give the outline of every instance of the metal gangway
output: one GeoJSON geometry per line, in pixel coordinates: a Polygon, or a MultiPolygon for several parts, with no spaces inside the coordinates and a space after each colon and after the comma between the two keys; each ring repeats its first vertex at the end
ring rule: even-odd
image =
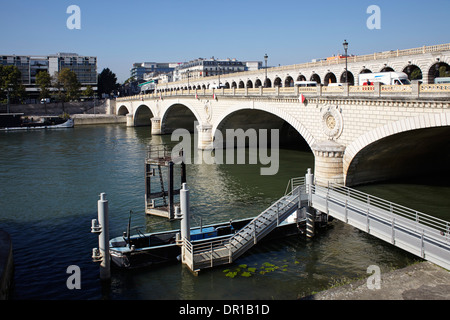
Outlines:
{"type": "MultiPolygon", "coordinates": [[[[315,220],[314,215],[315,211],[335,218],[404,250],[444,268],[450,270],[450,222],[434,217],[339,184],[329,183],[323,185],[314,181],[313,175],[309,173],[303,178],[293,178],[287,186],[292,190],[277,201],[259,215],[245,227],[230,238],[226,239],[192,243],[185,238],[182,253],[182,260],[195,273],[202,269],[231,263],[253,246],[262,238],[269,233],[281,222],[298,209],[305,208],[310,211],[306,216],[313,216],[312,221],[312,226],[315,220]]],[[[307,220],[307,227],[311,222],[307,220]]]]}
{"type": "Polygon", "coordinates": [[[426,214],[385,200],[339,184],[329,183],[324,187],[314,183],[309,189],[310,205],[315,209],[357,228],[406,251],[431,262],[444,268],[450,270],[450,222],[426,214]]]}
{"type": "Polygon", "coordinates": [[[194,244],[185,238],[183,242],[182,255],[182,261],[195,273],[202,269],[231,263],[252,247],[273,230],[289,216],[302,207],[306,206],[308,201],[307,194],[305,191],[305,184],[302,178],[293,180],[290,183],[291,190],[256,217],[243,228],[227,239],[198,241],[194,244]]]}

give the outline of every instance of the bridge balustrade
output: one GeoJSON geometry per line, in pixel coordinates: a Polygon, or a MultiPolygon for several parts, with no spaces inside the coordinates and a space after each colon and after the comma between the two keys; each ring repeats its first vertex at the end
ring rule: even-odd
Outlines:
{"type": "MultiPolygon", "coordinates": [[[[160,99],[164,97],[179,96],[211,96],[215,95],[216,97],[223,96],[289,96],[287,97],[297,96],[301,93],[311,95],[337,95],[350,96],[353,94],[358,95],[365,94],[371,96],[378,93],[375,85],[368,86],[348,86],[348,93],[345,86],[300,87],[252,88],[211,89],[203,89],[199,90],[195,89],[187,90],[182,89],[178,90],[159,92],[148,94],[142,94],[131,96],[117,98],[117,101],[133,101],[151,99],[160,99]]],[[[440,95],[444,94],[447,97],[450,93],[450,84],[422,84],[420,85],[414,84],[412,85],[381,85],[379,91],[379,95],[395,97],[395,95],[402,95],[409,94],[415,97],[419,96],[440,95]]]]}

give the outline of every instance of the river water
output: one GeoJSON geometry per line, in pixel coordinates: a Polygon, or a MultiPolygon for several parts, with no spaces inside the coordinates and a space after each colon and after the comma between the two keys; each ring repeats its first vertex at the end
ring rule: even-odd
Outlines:
{"type": "MultiPolygon", "coordinates": [[[[119,236],[125,231],[130,209],[134,212],[132,224],[147,232],[179,228],[179,222],[170,222],[165,219],[144,214],[144,162],[147,144],[171,143],[170,136],[152,136],[148,127],[131,128],[121,125],[83,126],[61,131],[12,132],[0,133],[0,228],[10,233],[13,243],[15,266],[15,285],[12,299],[211,299],[296,299],[321,290],[347,279],[367,276],[367,267],[377,264],[383,273],[413,263],[417,258],[338,221],[333,221],[312,240],[300,235],[258,245],[231,265],[203,271],[196,278],[181,264],[129,272],[113,271],[110,287],[102,286],[99,279],[99,265],[91,261],[92,248],[99,246],[97,236],[90,233],[91,219],[97,218],[97,203],[100,193],[105,192],[109,201],[110,237],[119,236]],[[79,266],[81,273],[81,289],[68,289],[66,282],[70,275],[67,271],[70,265],[79,266]],[[255,268],[251,276],[243,272],[249,268],[255,268]],[[230,277],[230,272],[237,272],[234,278],[230,277]]],[[[255,216],[284,194],[289,178],[303,176],[308,168],[313,168],[314,160],[311,152],[291,150],[280,150],[280,170],[275,176],[263,176],[259,175],[260,165],[228,165],[191,164],[187,166],[187,179],[191,193],[192,215],[206,223],[255,216]]],[[[364,191],[444,219],[450,220],[450,186],[434,181],[428,182],[393,183],[360,187],[364,191]]]]}

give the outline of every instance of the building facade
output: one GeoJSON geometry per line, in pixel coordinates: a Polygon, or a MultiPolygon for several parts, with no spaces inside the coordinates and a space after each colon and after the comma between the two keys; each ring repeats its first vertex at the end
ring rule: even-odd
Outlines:
{"type": "Polygon", "coordinates": [[[130,73],[131,77],[133,77],[135,81],[139,81],[144,79],[144,74],[151,74],[151,76],[155,76],[161,74],[167,73],[171,73],[176,67],[177,63],[166,63],[146,62],[134,63],[132,68],[130,69],[130,73]]]}
{"type": "Polygon", "coordinates": [[[235,59],[216,59],[213,57],[209,59],[200,58],[179,65],[174,71],[173,80],[175,81],[191,79],[196,79],[204,77],[213,76],[237,72],[241,72],[245,71],[247,67],[245,62],[239,61],[235,59]]]}
{"type": "Polygon", "coordinates": [[[36,75],[42,71],[47,71],[51,76],[65,68],[67,68],[74,72],[83,89],[90,85],[95,90],[97,90],[97,57],[91,56],[81,56],[75,53],[57,53],[57,54],[45,56],[32,56],[10,55],[0,55],[0,64],[7,66],[8,65],[13,65],[17,67],[21,73],[21,82],[25,87],[26,91],[32,96],[39,93],[39,89],[36,84],[36,75]]]}

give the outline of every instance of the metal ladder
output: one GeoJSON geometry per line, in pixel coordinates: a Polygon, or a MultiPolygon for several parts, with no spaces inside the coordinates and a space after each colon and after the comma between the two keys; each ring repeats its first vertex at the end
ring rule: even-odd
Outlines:
{"type": "Polygon", "coordinates": [[[184,263],[188,265],[192,271],[197,272],[201,269],[231,263],[256,244],[256,243],[273,230],[288,217],[298,209],[308,204],[308,195],[305,191],[305,186],[302,180],[301,184],[296,187],[292,186],[292,191],[287,194],[278,200],[230,238],[225,241],[204,241],[198,244],[193,244],[185,239],[185,250],[183,256],[184,263]]]}
{"type": "Polygon", "coordinates": [[[243,254],[253,246],[261,239],[273,230],[290,215],[300,208],[301,204],[298,202],[301,202],[299,191],[300,193],[300,185],[290,194],[282,197],[259,215],[243,228],[230,238],[230,240],[228,244],[230,253],[230,261],[233,261],[243,254]]]}
{"type": "Polygon", "coordinates": [[[164,187],[164,183],[162,175],[161,165],[158,165],[159,176],[161,187],[161,191],[163,196],[163,200],[164,206],[167,206],[167,204],[165,192],[164,187]]]}

